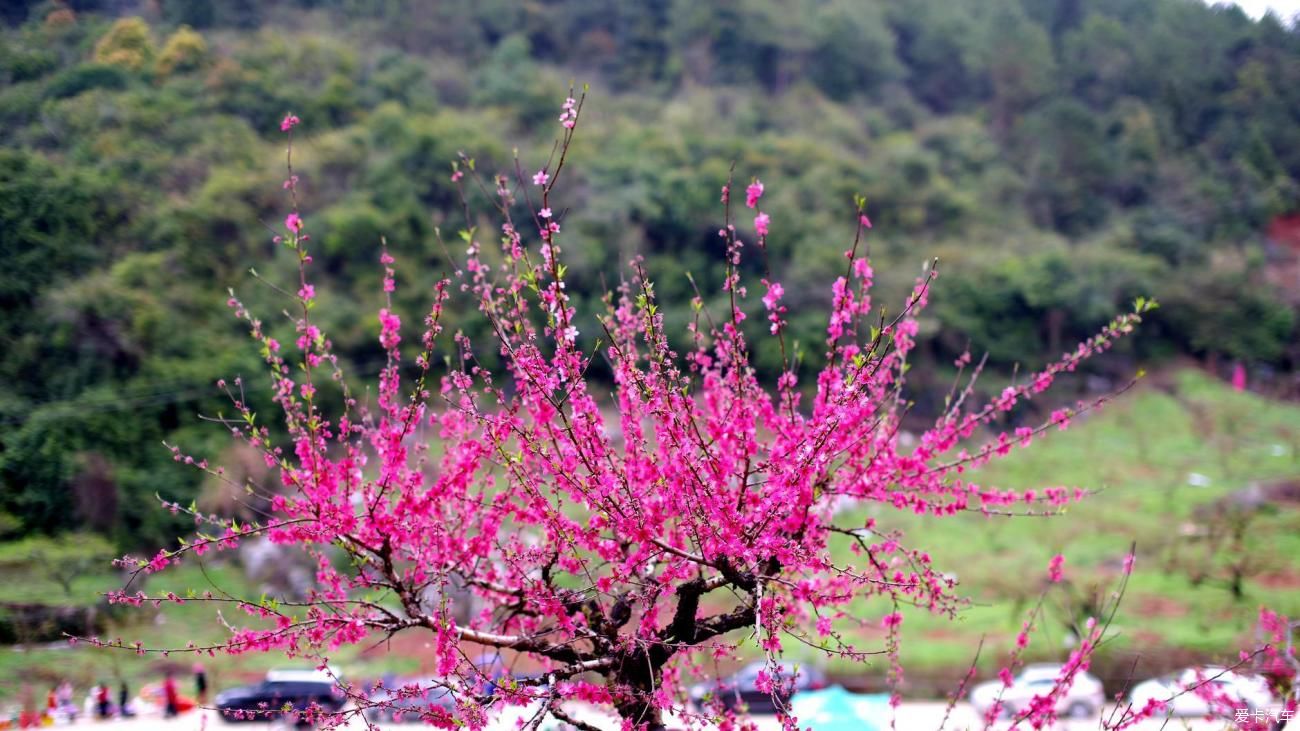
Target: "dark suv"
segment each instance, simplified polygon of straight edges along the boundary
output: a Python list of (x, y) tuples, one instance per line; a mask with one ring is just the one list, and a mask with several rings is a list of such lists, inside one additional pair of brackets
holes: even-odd
[(320, 670), (271, 670), (263, 681), (255, 685), (233, 688), (218, 694), (215, 699), (216, 706), (223, 718), (229, 721), (254, 720), (266, 720), (277, 717), (286, 708), (303, 710), (315, 705), (325, 711), (339, 711), (346, 700), (334, 676)]

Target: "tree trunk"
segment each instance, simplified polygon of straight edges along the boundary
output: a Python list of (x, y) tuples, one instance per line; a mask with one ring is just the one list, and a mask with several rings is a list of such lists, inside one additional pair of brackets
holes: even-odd
[(646, 651), (634, 651), (620, 659), (609, 679), (610, 690), (615, 700), (615, 710), (621, 718), (631, 722), (635, 728), (651, 731), (664, 731), (665, 727), (660, 709), (654, 706), (652, 699), (654, 693), (662, 684), (662, 663), (657, 663)]
[(615, 708), (620, 718), (631, 721), (635, 728), (651, 731), (665, 731), (667, 727), (663, 724), (661, 711), (653, 706), (646, 697), (626, 697), (615, 704)]

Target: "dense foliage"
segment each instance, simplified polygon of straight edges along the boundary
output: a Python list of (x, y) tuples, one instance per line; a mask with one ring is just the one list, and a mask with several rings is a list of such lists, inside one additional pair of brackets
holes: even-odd
[[(256, 369), (222, 304), (231, 285), (259, 312), (284, 308), (279, 293), (252, 283), (247, 264), (267, 259), (282, 197), (273, 160), (280, 120), (289, 109), (303, 117), (300, 197), (313, 216), (321, 302), (338, 351), (360, 376), (377, 373), (384, 354), (370, 336), (378, 277), (371, 266), (383, 236), (416, 280), (396, 301), (398, 311), (418, 314), (449, 265), (435, 232), (464, 226), (450, 165), (462, 149), (488, 171), (508, 165), (511, 145), (541, 150), (570, 77), (593, 81), (593, 96), (573, 178), (555, 207), (568, 237), (569, 289), (592, 344), (599, 293), (633, 253), (643, 255), (673, 334), (691, 318), (689, 270), (703, 293), (721, 291), (716, 196), (730, 165), (782, 182), (764, 201), (773, 221), (765, 265), (781, 275), (791, 313), (819, 313), (852, 231), (852, 193), (863, 192), (879, 234), (872, 242), (881, 302), (902, 302), (922, 261), (939, 255), (946, 285), (920, 324), (911, 382), (920, 389), (916, 413), (937, 413), (949, 379), (943, 367), (966, 346), (990, 353), (994, 367), (1041, 366), (1144, 293), (1165, 303), (1142, 342), (1156, 354), (1238, 359), (1290, 370), (1295, 358), (1295, 315), (1268, 277), (1270, 221), (1295, 210), (1300, 170), (1300, 37), (1293, 26), (1190, 0), (994, 0), (979, 3), (744, 0), (736, 3), (496, 2), (197, 2), (115, 3), (9, 3), (0, 56), (0, 242), (0, 379), (0, 532), (57, 532), (88, 524), (124, 544), (155, 544), (176, 532), (169, 515), (145, 508), (157, 495), (186, 504), (204, 491), (201, 481), (168, 469), (162, 440), (218, 445), (222, 434), (195, 419), (222, 409), (211, 382)], [(789, 324), (791, 353), (818, 367), (821, 320), (795, 316)], [(258, 272), (272, 282), (288, 281), (295, 263), (283, 254)], [(765, 340), (753, 360), (774, 378), (782, 353)], [(449, 327), (482, 327), (451, 309)], [(749, 275), (762, 275), (764, 260), (746, 258)]]

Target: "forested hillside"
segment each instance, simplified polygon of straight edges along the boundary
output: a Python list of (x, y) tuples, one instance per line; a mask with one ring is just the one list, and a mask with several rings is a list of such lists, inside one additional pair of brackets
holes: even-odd
[[(1246, 362), (1256, 373), (1291, 373), (1297, 360), (1294, 216), (1300, 209), (1300, 36), (1293, 25), (1191, 0), (856, 0), (736, 0), (715, 2), (316, 0), (265, 2), (82, 0), (5, 4), (0, 76), (0, 538), (89, 527), (130, 548), (156, 544), (177, 533), (154, 496), (221, 507), (189, 471), (173, 469), (164, 443), (180, 442), (256, 474), (260, 463), (231, 452), (227, 430), (197, 418), (220, 414), (217, 378), (259, 378), (258, 355), (225, 306), (228, 286), (269, 318), (286, 305), (269, 283), (287, 282), (291, 265), (270, 241), (286, 209), (280, 118), (290, 110), (304, 120), (296, 160), (327, 326), (357, 375), (377, 371), (381, 237), (398, 259), (402, 311), (419, 314), (446, 265), (436, 230), (452, 243), (465, 225), (450, 163), (464, 150), (484, 172), (509, 171), (514, 147), (530, 173), (544, 163), (570, 81), (591, 84), (561, 212), (574, 292), (589, 312), (629, 258), (642, 255), (677, 333), (690, 315), (688, 270), (707, 294), (721, 284), (719, 191), (733, 162), (739, 178), (764, 180), (772, 223), (767, 262), (784, 285), (803, 358), (818, 360), (829, 289), (854, 225), (852, 195), (866, 195), (881, 302), (896, 303), (927, 259), (939, 256), (941, 271), (916, 365), (919, 410), (967, 342), (1007, 373), (1027, 354), (1056, 355), (1141, 294), (1163, 303), (1118, 369), (1177, 357)], [(762, 257), (748, 257), (749, 276), (762, 277)], [(759, 351), (759, 364), (777, 364), (779, 353)], [(590, 320), (580, 336), (592, 344), (598, 327)], [(491, 241), (496, 223), (474, 221)], [(483, 329), (469, 316), (454, 326)]]

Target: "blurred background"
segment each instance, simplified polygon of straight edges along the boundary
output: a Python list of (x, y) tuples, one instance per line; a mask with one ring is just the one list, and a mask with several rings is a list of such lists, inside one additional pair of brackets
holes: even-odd
[[(830, 290), (855, 227), (852, 195), (866, 195), (878, 302), (896, 311), (925, 261), (938, 256), (940, 272), (910, 375), (917, 423), (936, 415), (963, 349), (990, 354), (989, 391), (1067, 350), (1141, 295), (1162, 303), (1139, 334), (1012, 418), (1029, 424), (1054, 407), (1120, 387), (1141, 367), (1151, 374), (1113, 406), (978, 476), (997, 487), (1081, 486), (1103, 491), (1058, 520), (957, 518), (934, 530), (927, 520), (881, 511), (878, 521), (919, 535), (975, 602), (960, 620), (908, 617), (909, 692), (923, 696), (955, 687), (983, 634), (989, 668), (1043, 587), (1035, 581), (1054, 552), (1069, 556), (1065, 587), (1053, 591), (1035, 658), (1061, 659), (1079, 622), (1096, 611), (1133, 540), (1139, 566), (1099, 672), (1158, 672), (1224, 655), (1252, 635), (1258, 605), (1300, 614), (1300, 339), (1300, 30), (1288, 16), (1192, 0), (694, 0), (661, 2), (452, 0), (98, 0), (0, 3), (0, 644), (0, 700), (12, 699), (20, 678), (42, 682), (159, 676), (171, 661), (86, 652), (57, 643), (64, 632), (150, 637), (163, 644), (220, 635), (209, 609), (185, 606), (165, 613), (110, 610), (99, 593), (121, 585), (108, 560), (173, 544), (188, 522), (158, 507), (160, 499), (238, 515), (238, 497), (173, 463), (165, 440), (254, 478), (267, 468), (200, 415), (223, 411), (215, 380), (242, 375), (261, 393), (259, 355), (224, 304), (231, 286), (269, 322), (285, 303), (248, 273), (288, 282), (295, 264), (271, 242), (287, 210), (281, 117), (300, 115), (294, 153), (324, 324), (359, 385), (379, 370), (380, 237), (399, 261), (398, 308), (411, 322), (448, 268), (434, 233), (465, 227), (450, 164), (462, 150), (487, 174), (509, 170), (514, 147), (530, 173), (544, 165), (569, 84), (591, 84), (570, 167), (558, 192), (571, 291), (588, 313), (631, 256), (642, 255), (676, 334), (691, 317), (689, 271), (710, 300), (722, 281), (719, 189), (734, 161), (739, 184), (762, 178), (772, 222), (766, 263), (753, 251), (743, 266), (752, 287), (768, 268), (784, 284), (805, 373), (818, 367)], [(293, 595), (312, 575), (255, 546), (237, 556), (155, 579), (149, 591), (207, 587)], [(343, 656), (358, 673), (417, 672), (423, 638), (405, 637), (382, 650)], [(208, 663), (218, 682), (259, 674), (273, 659)], [(880, 688), (884, 670), (829, 666), (857, 688)], [(769, 377), (781, 362), (776, 343), (758, 338), (757, 363)], [(455, 309), (452, 324), (487, 342), (482, 320)], [(482, 218), (482, 239), (492, 242), (499, 223)]]

